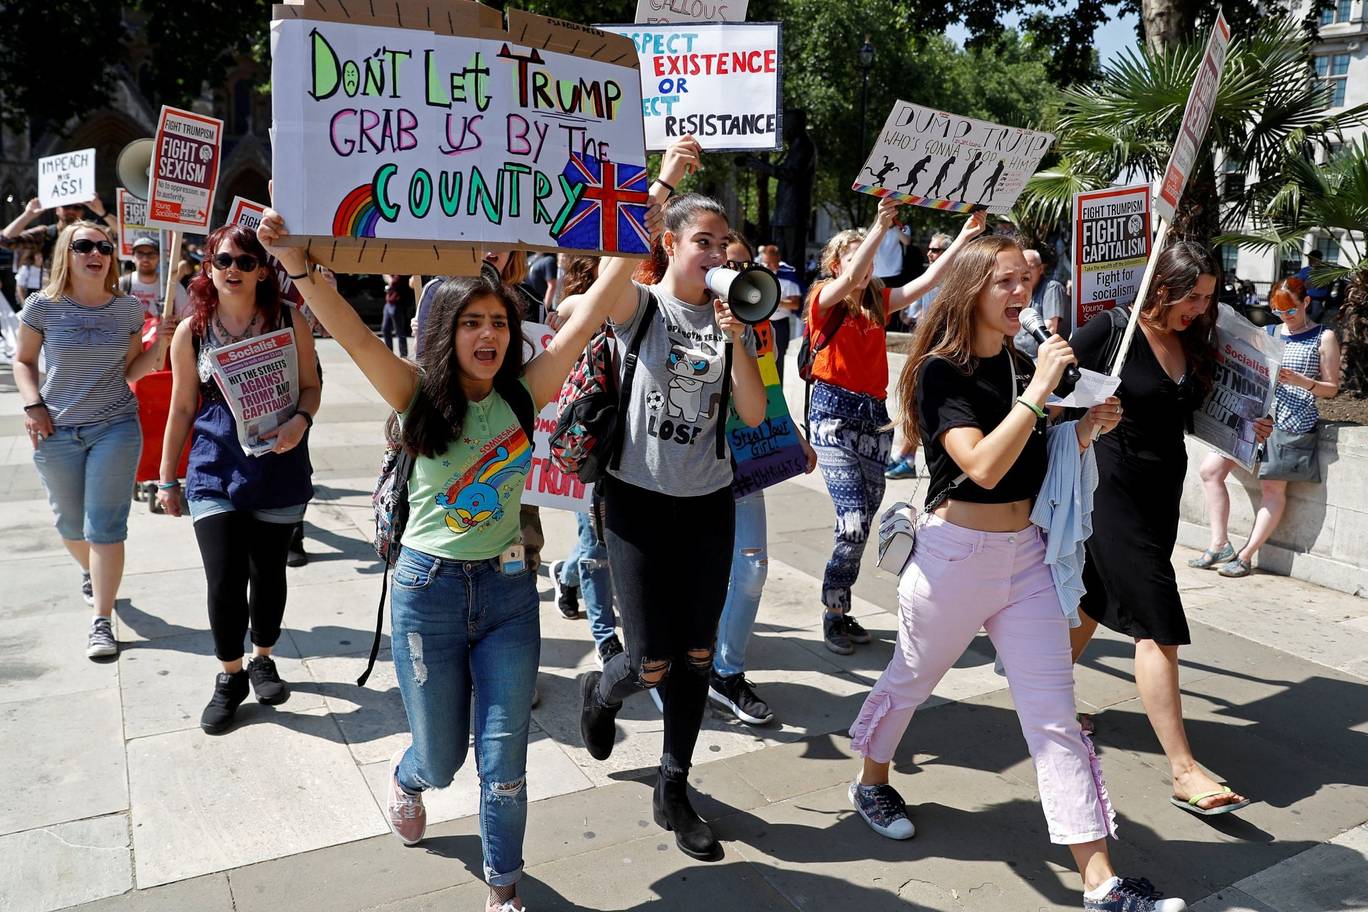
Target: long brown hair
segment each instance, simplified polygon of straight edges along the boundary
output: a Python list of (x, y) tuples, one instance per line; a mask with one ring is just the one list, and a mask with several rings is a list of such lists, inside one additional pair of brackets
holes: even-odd
[[(723, 220), (729, 222), (726, 210), (715, 200), (699, 193), (686, 193), (668, 200), (664, 207), (664, 228), (678, 237), (685, 228), (692, 224), (702, 215), (710, 213), (720, 216)], [(663, 278), (668, 268), (669, 258), (664, 249), (662, 232), (653, 242), (649, 256), (636, 270), (633, 277), (637, 282), (646, 285), (658, 284)]]
[[(1140, 319), (1152, 326), (1165, 326), (1165, 310), (1190, 294), (1203, 274), (1215, 278), (1215, 288), (1221, 288), (1221, 271), (1218, 263), (1207, 248), (1191, 240), (1179, 239), (1171, 243), (1158, 255), (1149, 295), (1140, 313)], [(1217, 305), (1213, 289), (1213, 298), (1206, 310), (1191, 322), (1187, 328), (1177, 333), (1187, 364), (1187, 372), (1194, 382), (1199, 400), (1204, 400), (1214, 384), (1216, 345), (1215, 337)]]
[[(814, 305), (822, 287), (839, 274), (840, 260), (851, 246), (859, 246), (868, 234), (864, 228), (853, 228), (840, 231), (830, 239), (824, 248), (819, 260), (823, 278), (813, 284), (808, 296), (809, 306)], [(885, 325), (887, 316), (884, 309), (884, 284), (878, 277), (872, 276), (858, 302), (850, 294), (840, 303), (853, 310), (868, 321), (880, 326)]]
[[(78, 220), (67, 225), (59, 234), (54, 245), (49, 280), (41, 294), (54, 301), (66, 294), (70, 287), (70, 271), (71, 244), (76, 232), (87, 228), (98, 232), (118, 250), (118, 245), (106, 226), (92, 221)], [(104, 258), (107, 266), (103, 290), (112, 295), (120, 294), (117, 284), (118, 280), (117, 258), (112, 254)]]
[(978, 362), (973, 353), (976, 310), (980, 296), (993, 275), (998, 254), (1007, 250), (1022, 251), (1015, 238), (1000, 235), (979, 236), (966, 244), (950, 266), (929, 308), (919, 319), (912, 344), (898, 382), (901, 416), (899, 424), (904, 440), (919, 440), (919, 424), (916, 406), (916, 386), (923, 369), (931, 358), (939, 357), (950, 362), (968, 375)]

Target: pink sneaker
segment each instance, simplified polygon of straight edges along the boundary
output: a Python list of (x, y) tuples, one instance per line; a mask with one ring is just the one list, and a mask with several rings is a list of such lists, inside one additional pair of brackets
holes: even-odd
[(415, 845), (423, 839), (426, 826), (426, 814), (421, 793), (413, 795), (402, 788), (397, 779), (398, 767), (405, 753), (405, 749), (400, 749), (391, 757), (389, 792), (387, 807), (389, 822), (395, 834), (407, 845)]

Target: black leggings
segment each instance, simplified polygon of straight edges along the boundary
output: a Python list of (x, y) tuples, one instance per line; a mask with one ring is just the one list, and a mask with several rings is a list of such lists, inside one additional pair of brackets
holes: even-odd
[(664, 730), (661, 770), (668, 778), (686, 777), (703, 717), (718, 623), (724, 606), (730, 574), (735, 524), (735, 502), (730, 487), (697, 497), (677, 497), (643, 489), (609, 476), (602, 480), (605, 514), (605, 535), (618, 611), (626, 638), (626, 651), (607, 662), (600, 683), (599, 698), (612, 705), (640, 689), (663, 685)]
[(271, 648), (279, 638), (287, 594), (286, 559), (295, 524), (266, 522), (254, 518), (250, 512), (232, 511), (202, 518), (194, 523), (194, 530), (201, 553), (207, 581), (209, 619), (214, 640), (216, 657), (225, 663), (243, 658), (244, 638), (250, 621), (252, 644)]

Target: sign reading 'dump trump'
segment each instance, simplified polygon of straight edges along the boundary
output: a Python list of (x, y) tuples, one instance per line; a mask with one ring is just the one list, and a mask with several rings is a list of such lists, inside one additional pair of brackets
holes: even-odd
[(782, 25), (770, 23), (721, 23), (605, 25), (600, 28), (631, 38), (640, 56), (641, 102), (649, 151), (662, 151), (681, 136), (693, 135), (706, 151), (777, 150), (782, 143)]
[(905, 203), (943, 210), (962, 211), (984, 208), (993, 213), (1008, 213), (1055, 138), (1053, 134), (994, 124), (901, 101), (895, 103), (866, 162), (853, 184), (853, 190), (881, 197), (892, 196)]
[(454, 0), (374, 5), (372, 15), (347, 18), (317, 0), (277, 8), (272, 28), (273, 163), (275, 203), (293, 236), (304, 240), (314, 258), (341, 270), (474, 275), (486, 246), (644, 256), (649, 245), (645, 222), (648, 188), (636, 56), (629, 42), (598, 30), (511, 10), (506, 28), (501, 13), (479, 4)]

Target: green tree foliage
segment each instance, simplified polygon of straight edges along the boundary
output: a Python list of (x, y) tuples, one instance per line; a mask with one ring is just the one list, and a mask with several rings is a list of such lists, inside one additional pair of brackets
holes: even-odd
[(76, 0), (5, 0), (0, 9), (0, 111), (0, 119), (12, 129), (21, 130), (32, 121), (36, 129), (48, 124), (59, 124), (108, 103), (112, 89), (110, 71), (121, 58), (121, 45), (126, 38), (119, 4)]

